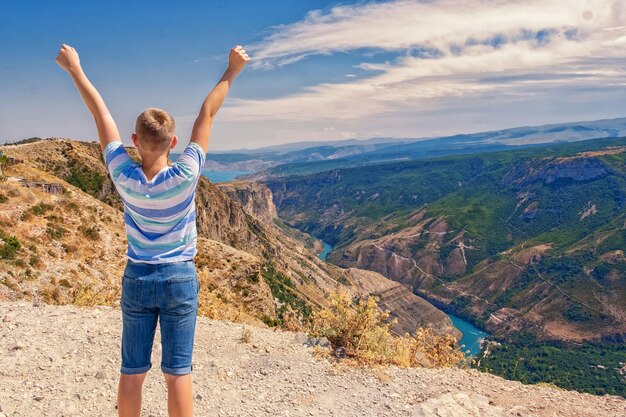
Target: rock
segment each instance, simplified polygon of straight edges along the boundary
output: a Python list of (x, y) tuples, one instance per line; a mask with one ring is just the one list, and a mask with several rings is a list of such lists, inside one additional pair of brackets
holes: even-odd
[(62, 287), (71, 288), (72, 286), (72, 285), (68, 279), (64, 278), (58, 281), (59, 285), (64, 286)]
[(327, 338), (322, 336), (323, 337), (312, 337), (308, 338), (306, 344), (311, 347), (315, 346), (323, 348), (329, 348), (332, 346)]
[(109, 376), (106, 370), (101, 370), (96, 373), (95, 378), (100, 380), (104, 380), (109, 379)]
[(298, 332), (294, 334), (294, 340), (298, 343), (303, 344), (307, 344), (309, 337), (304, 333)]
[(25, 345), (24, 345), (20, 343), (15, 343), (11, 345), (10, 345), (8, 350), (11, 351), (20, 350), (25, 348)]

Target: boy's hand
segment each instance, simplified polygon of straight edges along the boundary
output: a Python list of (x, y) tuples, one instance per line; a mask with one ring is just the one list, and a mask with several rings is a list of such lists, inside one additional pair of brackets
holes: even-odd
[(238, 45), (230, 50), (229, 59), (228, 69), (237, 73), (241, 72), (248, 61), (250, 61), (250, 57), (246, 53), (244, 48), (240, 45)]
[(67, 72), (74, 70), (80, 69), (80, 62), (78, 54), (74, 48), (68, 45), (63, 44), (60, 49), (59, 53), (55, 59), (56, 63)]

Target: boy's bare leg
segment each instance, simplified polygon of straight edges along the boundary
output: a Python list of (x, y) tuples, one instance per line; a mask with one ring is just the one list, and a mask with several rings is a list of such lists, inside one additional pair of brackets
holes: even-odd
[(120, 379), (118, 389), (118, 415), (121, 417), (139, 417), (141, 412), (142, 390), (143, 383), (147, 373), (130, 375), (126, 374), (120, 374)]
[(193, 417), (192, 378), (192, 374), (180, 375), (163, 374), (167, 383), (168, 395), (168, 413), (169, 417)]

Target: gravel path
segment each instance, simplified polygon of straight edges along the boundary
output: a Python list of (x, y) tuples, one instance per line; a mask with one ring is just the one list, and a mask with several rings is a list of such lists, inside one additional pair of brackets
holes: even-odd
[[(626, 417), (626, 401), (618, 397), (600, 397), (541, 386), (527, 386), (473, 370), (447, 369), (400, 369), (393, 367), (380, 371), (340, 366), (314, 356), (308, 338), (303, 334), (248, 327), (251, 332), (250, 342), (242, 342), (242, 325), (199, 317), (194, 355), (195, 416), (438, 416), (442, 417), (559, 416)], [(116, 389), (118, 381), (121, 311), (110, 307), (80, 308), (69, 306), (35, 305), (23, 303), (0, 303), (0, 417), (17, 416), (116, 416)], [(144, 416), (166, 416), (166, 389), (160, 370), (160, 336), (157, 331), (153, 356), (153, 368), (149, 373), (144, 390)]]

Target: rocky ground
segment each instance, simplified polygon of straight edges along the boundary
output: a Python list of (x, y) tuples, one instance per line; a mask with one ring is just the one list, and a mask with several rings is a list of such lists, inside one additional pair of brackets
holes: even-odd
[[(310, 340), (304, 334), (275, 331), (199, 317), (194, 358), (194, 388), (195, 416), (438, 416), (442, 417), (553, 416), (626, 416), (626, 401), (618, 397), (600, 397), (543, 386), (527, 386), (473, 370), (447, 369), (399, 369), (371, 370), (337, 365), (315, 355)], [(30, 303), (9, 302), (0, 305), (0, 416), (115, 416), (116, 390), (118, 376), (121, 311), (113, 307), (82, 308), (70, 306), (34, 305)], [(144, 416), (166, 416), (166, 390), (158, 365), (161, 359), (158, 332), (153, 355), (153, 368), (149, 373), (144, 390)]]

